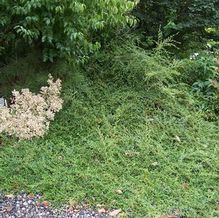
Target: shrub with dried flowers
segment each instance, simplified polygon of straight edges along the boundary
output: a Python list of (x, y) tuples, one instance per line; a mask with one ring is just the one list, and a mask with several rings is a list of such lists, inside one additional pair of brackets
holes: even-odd
[(39, 94), (34, 94), (28, 89), (22, 89), (19, 93), (19, 91), (12, 91), (13, 96), (12, 103), (9, 107), (0, 107), (0, 133), (3, 132), (7, 133), (9, 135), (14, 136), (20, 139), (31, 139), (34, 137), (41, 137), (45, 135), (49, 128), (50, 121), (54, 120), (55, 113), (61, 110), (62, 108), (63, 101), (60, 96), (61, 86), (61, 80), (59, 79), (55, 81), (51, 75), (49, 75), (48, 86), (42, 87)]

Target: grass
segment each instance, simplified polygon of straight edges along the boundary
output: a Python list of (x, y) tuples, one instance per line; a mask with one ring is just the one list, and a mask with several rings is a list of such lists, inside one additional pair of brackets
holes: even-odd
[[(43, 193), (46, 199), (57, 205), (68, 202), (86, 202), (91, 205), (104, 204), (106, 208), (120, 208), (131, 217), (157, 217), (170, 212), (175, 208), (179, 208), (186, 215), (193, 217), (217, 217), (218, 199), (218, 155), (219, 133), (218, 122), (207, 122), (202, 118), (202, 114), (186, 103), (182, 103), (183, 97), (172, 100), (165, 98), (151, 98), (151, 94), (143, 89), (139, 90), (134, 89), (127, 85), (123, 84), (107, 82), (102, 79), (91, 80), (84, 72), (77, 69), (73, 70), (56, 67), (56, 71), (64, 71), (69, 76), (63, 77), (63, 96), (65, 103), (63, 110), (59, 113), (50, 128), (48, 135), (42, 139), (35, 139), (31, 141), (19, 141), (2, 136), (2, 143), (0, 147), (0, 190), (7, 193), (24, 191), (29, 192), (38, 192)], [(51, 69), (44, 70), (35, 68), (34, 82), (32, 74), (22, 73), (18, 75), (20, 79), (16, 86), (28, 86), (35, 90), (43, 83), (43, 79)], [(10, 79), (4, 78), (8, 88), (2, 88), (2, 92), (8, 93), (15, 85), (7, 83)], [(33, 68), (31, 64), (20, 69), (24, 72)], [(18, 63), (13, 65), (11, 71), (22, 65)]]

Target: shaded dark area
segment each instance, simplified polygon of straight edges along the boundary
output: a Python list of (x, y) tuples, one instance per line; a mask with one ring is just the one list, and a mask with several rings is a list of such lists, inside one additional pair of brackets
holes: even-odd
[[(205, 28), (214, 27), (218, 27), (219, 23), (219, 2), (216, 0), (188, 0), (184, 1), (178, 0), (141, 0), (137, 6), (133, 11), (133, 15), (140, 21), (138, 28), (140, 32), (141, 31), (147, 36), (156, 36), (157, 33), (160, 27), (166, 36), (173, 34), (178, 34), (174, 37), (181, 42), (189, 40), (194, 37), (199, 40), (202, 40), (202, 38), (217, 38), (219, 34), (208, 34), (205, 30)], [(190, 35), (189, 39), (187, 39), (186, 35)]]

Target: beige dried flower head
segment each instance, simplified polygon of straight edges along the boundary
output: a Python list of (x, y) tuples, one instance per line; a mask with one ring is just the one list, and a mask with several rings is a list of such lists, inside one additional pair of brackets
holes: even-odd
[(5, 107), (0, 108), (0, 133), (4, 132), (10, 135), (16, 136), (20, 139), (30, 139), (34, 137), (41, 137), (45, 135), (49, 127), (50, 121), (55, 119), (55, 113), (61, 110), (62, 108), (63, 101), (60, 97), (61, 87), (61, 80), (54, 81), (52, 76), (49, 74), (48, 86), (42, 87), (39, 94), (34, 94), (28, 89), (22, 89), (20, 92), (15, 90), (12, 92), (13, 98), (13, 104), (11, 104), (9, 108)]

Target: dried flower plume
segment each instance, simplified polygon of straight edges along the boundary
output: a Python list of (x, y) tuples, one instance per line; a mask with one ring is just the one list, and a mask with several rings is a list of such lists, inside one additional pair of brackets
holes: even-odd
[(20, 91), (13, 91), (13, 103), (8, 107), (4, 107), (0, 108), (0, 133), (3, 132), (15, 136), (20, 139), (31, 139), (34, 137), (41, 137), (45, 135), (49, 128), (50, 121), (54, 120), (55, 113), (61, 110), (62, 108), (63, 101), (60, 97), (61, 85), (61, 79), (54, 81), (52, 76), (49, 74), (48, 86), (42, 87), (39, 94), (34, 94), (28, 89), (23, 89), (19, 92)]

